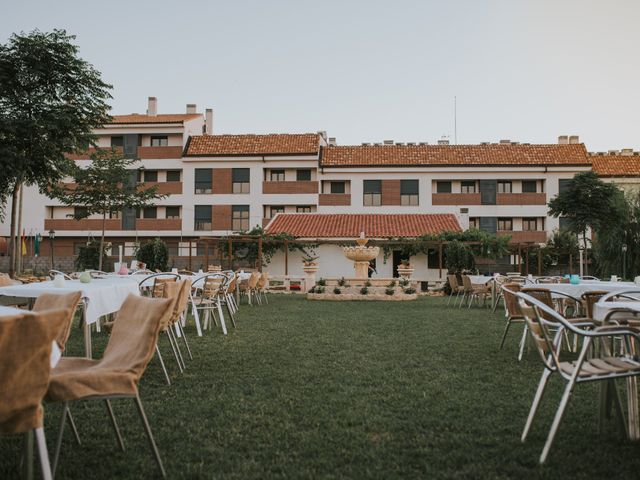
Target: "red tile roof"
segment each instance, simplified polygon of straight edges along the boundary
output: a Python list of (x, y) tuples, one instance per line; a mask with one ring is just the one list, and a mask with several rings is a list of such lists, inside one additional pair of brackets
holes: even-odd
[(360, 166), (364, 167), (391, 166), (489, 166), (516, 165), (520, 166), (541, 165), (590, 165), (591, 161), (583, 144), (560, 145), (556, 144), (491, 144), (487, 145), (390, 145), (368, 146), (335, 146), (323, 148), (321, 159), (321, 166), (332, 167)]
[(245, 156), (268, 155), (317, 154), (319, 150), (320, 139), (318, 134), (308, 133), (306, 134), (274, 134), (258, 135), (252, 134), (230, 135), (200, 135), (191, 137), (187, 146), (186, 156)]
[(640, 155), (594, 155), (591, 157), (593, 165), (593, 171), (598, 175), (604, 177), (617, 177), (640, 176)]
[(147, 124), (170, 123), (182, 123), (186, 121), (198, 118), (202, 118), (202, 114), (197, 113), (195, 114), (159, 114), (154, 116), (150, 116), (145, 114), (116, 115), (112, 116), (111, 124)]
[(310, 238), (356, 238), (363, 231), (368, 238), (415, 237), (427, 234), (436, 234), (446, 231), (462, 231), (457, 219), (454, 214), (320, 214), (316, 213), (304, 214), (284, 214), (280, 213), (275, 216), (266, 228), (266, 232), (272, 234), (287, 233), (295, 237)]

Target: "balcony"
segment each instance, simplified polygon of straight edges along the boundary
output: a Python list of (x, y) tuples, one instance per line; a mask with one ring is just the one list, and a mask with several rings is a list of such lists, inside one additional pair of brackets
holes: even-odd
[(498, 236), (511, 236), (510, 243), (545, 243), (547, 240), (547, 235), (546, 231), (500, 231), (500, 230), (496, 232)]
[(153, 231), (180, 231), (182, 227), (182, 220), (179, 218), (151, 219), (153, 218), (141, 218), (136, 220), (136, 230)]
[(498, 193), (496, 196), (496, 205), (547, 205), (546, 193)]
[[(85, 219), (77, 220), (69, 218), (70, 219), (45, 219), (45, 230), (72, 231), (81, 231), (85, 230), (94, 231), (101, 231), (103, 219)], [(111, 231), (118, 230), (122, 230), (122, 224), (120, 219), (106, 219), (105, 224), (106, 230)]]
[(481, 197), (480, 193), (432, 193), (432, 205), (460, 205), (464, 206), (471, 205), (481, 205)]
[(183, 146), (142, 146), (137, 148), (137, 158), (142, 159), (178, 159), (182, 157)]
[(162, 194), (182, 194), (182, 182), (145, 182), (138, 184), (138, 189), (148, 188), (150, 187), (157, 186), (157, 193)]
[(324, 206), (351, 206), (351, 194), (339, 194), (325, 193), (319, 195), (319, 205)]
[[(97, 149), (91, 146), (87, 151), (79, 153), (70, 153), (66, 155), (68, 159), (75, 160), (88, 160), (91, 154), (95, 153)], [(109, 151), (113, 148), (115, 152), (121, 154), (124, 152), (122, 147), (104, 147), (98, 149), (100, 150)]]
[(318, 194), (318, 181), (263, 181), (263, 194)]

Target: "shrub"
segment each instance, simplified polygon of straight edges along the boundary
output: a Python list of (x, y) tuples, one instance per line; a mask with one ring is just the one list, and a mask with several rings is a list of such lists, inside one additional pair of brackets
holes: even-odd
[(337, 284), (340, 286), (346, 286), (346, 281), (344, 277), (342, 277), (338, 280)]
[(395, 288), (391, 287), (389, 287), (385, 289), (385, 291), (386, 295), (390, 295), (388, 296), (394, 295), (395, 291)]
[(164, 241), (157, 237), (156, 238), (141, 245), (136, 252), (136, 259), (141, 262), (146, 264), (147, 269), (154, 271), (157, 270), (164, 272), (168, 270), (168, 248)]
[(322, 278), (321, 278), (317, 281), (316, 285), (321, 286), (326, 286), (326, 280)]
[(387, 286), (388, 288), (392, 288), (392, 289), (396, 286), (396, 282), (395, 281), (391, 281)]
[[(75, 266), (78, 271), (89, 269), (98, 269), (99, 265), (99, 255), (100, 242), (96, 240), (89, 240), (87, 244), (80, 247), (78, 255), (75, 262)], [(102, 264), (105, 271), (108, 267), (109, 263), (107, 258), (106, 251), (110, 245), (105, 243), (104, 247)]]
[(317, 286), (315, 289), (315, 293), (321, 294), (325, 292), (325, 287), (323, 286)]
[(366, 287), (368, 286), (365, 286), (360, 289), (360, 293), (363, 295), (367, 295), (369, 292), (368, 288)]
[(416, 289), (409, 287), (404, 290), (404, 293), (408, 295), (417, 293), (416, 292)]
[(409, 280), (405, 278), (403, 278), (399, 281), (399, 285), (403, 287), (405, 287), (409, 285)]
[(366, 286), (364, 287), (371, 287), (372, 285), (370, 281), (368, 280), (367, 280), (364, 285)]
[(308, 292), (308, 293), (312, 293), (312, 294), (316, 292), (316, 286), (314, 285), (315, 286), (311, 287), (309, 291)]
[(336, 286), (333, 290), (333, 293), (337, 295), (342, 293), (340, 288)]
[(461, 242), (454, 240), (447, 244), (444, 251), (445, 257), (445, 265), (449, 272), (456, 273), (466, 270), (471, 270), (475, 269), (475, 261), (473, 252), (470, 246)]

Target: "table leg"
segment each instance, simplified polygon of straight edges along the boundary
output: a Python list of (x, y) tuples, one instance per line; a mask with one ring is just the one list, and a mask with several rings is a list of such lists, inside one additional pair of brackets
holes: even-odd
[(637, 381), (636, 377), (629, 377), (627, 380), (628, 408), (628, 423), (629, 439), (632, 440), (640, 440), (640, 430), (638, 408), (638, 400)]
[(87, 304), (85, 300), (83, 300), (82, 317), (84, 329), (85, 354), (87, 358), (92, 358), (92, 352), (91, 331), (91, 325), (87, 322), (87, 318), (86, 313)]
[(199, 314), (194, 301), (192, 294), (190, 292), (190, 301), (192, 308), (192, 312), (194, 316), (194, 319), (196, 326), (198, 336), (202, 336), (202, 331), (199, 316)]

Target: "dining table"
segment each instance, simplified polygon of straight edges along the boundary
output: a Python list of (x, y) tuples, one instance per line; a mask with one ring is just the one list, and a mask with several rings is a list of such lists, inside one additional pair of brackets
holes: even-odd
[[(6, 306), (0, 306), (0, 321), (2, 321), (3, 317), (12, 317), (17, 315), (21, 315), (29, 312), (29, 310)], [(52, 347), (50, 357), (50, 365), (52, 369), (56, 366), (62, 355), (62, 353), (57, 341), (53, 340), (52, 343)]]
[(585, 293), (593, 291), (602, 291), (611, 292), (633, 288), (638, 286), (631, 282), (591, 281), (593, 280), (581, 280), (578, 284), (564, 283), (539, 283), (525, 285), (526, 288), (540, 288), (549, 290), (553, 293), (555, 292), (560, 293), (555, 297), (563, 297), (562, 293), (578, 299)]
[(84, 333), (85, 354), (88, 358), (92, 358), (91, 330), (94, 324), (99, 327), (98, 321), (100, 317), (118, 312), (128, 295), (140, 295), (137, 283), (120, 279), (115, 277), (93, 278), (89, 283), (83, 283), (78, 280), (65, 280), (63, 284), (58, 286), (52, 281), (13, 285), (0, 287), (0, 296), (5, 296), (34, 299), (45, 293), (54, 294), (65, 294), (75, 292), (80, 292)]

